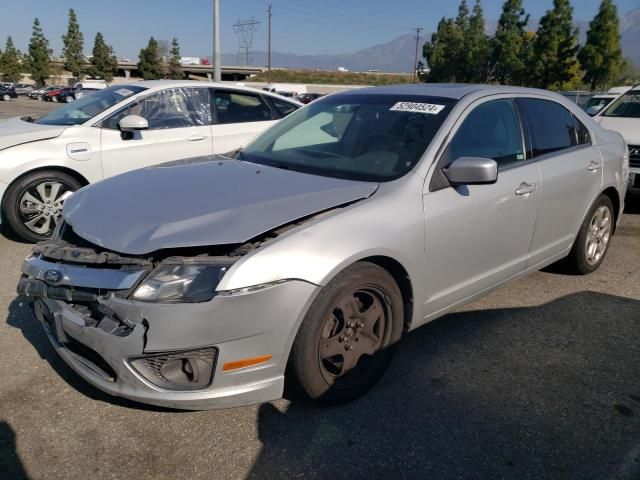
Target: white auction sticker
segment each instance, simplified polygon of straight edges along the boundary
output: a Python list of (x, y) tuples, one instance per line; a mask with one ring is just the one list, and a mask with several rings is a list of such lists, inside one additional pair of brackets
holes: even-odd
[(399, 102), (389, 109), (392, 111), (413, 112), (429, 114), (433, 114), (435, 115), (441, 112), (445, 107), (444, 105), (410, 102)]
[(129, 96), (133, 94), (134, 92), (130, 90), (125, 88), (120, 88), (122, 89), (115, 90), (114, 94), (115, 93), (116, 93), (122, 96)]

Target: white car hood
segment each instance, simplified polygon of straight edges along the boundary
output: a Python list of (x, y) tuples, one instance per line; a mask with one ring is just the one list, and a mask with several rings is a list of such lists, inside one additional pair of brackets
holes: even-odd
[(21, 120), (19, 117), (4, 120), (0, 120), (0, 150), (26, 143), (53, 138), (59, 136), (68, 126), (41, 125)]
[(615, 131), (620, 133), (629, 145), (640, 145), (640, 119), (634, 118), (611, 117), (603, 116), (598, 117), (598, 122), (602, 128)]

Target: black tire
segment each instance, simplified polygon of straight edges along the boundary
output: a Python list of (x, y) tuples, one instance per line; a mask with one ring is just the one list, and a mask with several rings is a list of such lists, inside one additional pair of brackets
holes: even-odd
[[(3, 219), (5, 219), (13, 232), (20, 238), (29, 242), (37, 242), (48, 239), (53, 231), (52, 227), (47, 234), (38, 234), (25, 225), (25, 216), (21, 213), (20, 206), (20, 201), (26, 192), (33, 189), (38, 185), (49, 182), (54, 182), (61, 183), (65, 189), (61, 192), (68, 191), (74, 192), (83, 186), (80, 182), (73, 177), (65, 173), (56, 171), (38, 171), (24, 176), (15, 181), (7, 190), (3, 202), (2, 207)], [(51, 224), (55, 223), (51, 220)]]
[[(368, 262), (358, 262), (345, 269), (324, 287), (309, 309), (296, 336), (289, 359), (286, 376), (288, 394), (326, 404), (342, 404), (356, 399), (372, 388), (383, 375), (390, 363), (403, 332), (403, 303), (401, 291), (392, 276), (383, 268)], [(337, 306), (344, 298), (357, 299), (358, 314), (347, 317), (342, 312), (354, 311)], [(329, 347), (329, 343), (345, 349), (346, 353), (342, 352), (323, 359), (323, 347)], [(345, 369), (347, 354), (357, 358), (354, 369)], [(354, 320), (355, 328), (346, 328), (348, 319)], [(371, 319), (380, 314), (379, 320), (367, 320), (360, 316), (365, 314)], [(371, 354), (359, 352), (364, 348), (374, 350)], [(372, 340), (375, 335), (378, 327), (377, 341)]]
[[(572, 273), (580, 275), (590, 274), (599, 268), (603, 261), (609, 249), (610, 241), (615, 225), (615, 211), (610, 198), (606, 195), (601, 195), (594, 203), (585, 218), (570, 253), (566, 259), (565, 265)], [(604, 244), (604, 251), (595, 258), (589, 255), (587, 244), (594, 217), (601, 208), (605, 208), (608, 213), (609, 217), (607, 238)]]

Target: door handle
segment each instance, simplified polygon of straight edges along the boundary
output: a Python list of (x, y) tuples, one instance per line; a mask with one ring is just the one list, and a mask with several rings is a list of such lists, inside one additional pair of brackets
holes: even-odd
[(530, 184), (526, 182), (522, 182), (519, 187), (515, 190), (515, 194), (519, 196), (521, 196), (529, 194), (533, 192), (538, 188), (536, 184), (532, 183)]
[(588, 171), (593, 172), (594, 172), (598, 171), (601, 167), (599, 162), (595, 161), (591, 161), (588, 167)]
[(187, 141), (201, 141), (205, 139), (206, 138), (204, 135), (200, 134), (195, 134), (186, 138)]

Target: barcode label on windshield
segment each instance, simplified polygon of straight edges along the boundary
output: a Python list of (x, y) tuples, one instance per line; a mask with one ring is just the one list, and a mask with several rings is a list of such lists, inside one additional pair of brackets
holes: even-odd
[(399, 102), (389, 109), (392, 111), (413, 112), (429, 114), (433, 114), (436, 115), (442, 111), (445, 107), (444, 105), (430, 104), (426, 103), (406, 102)]

